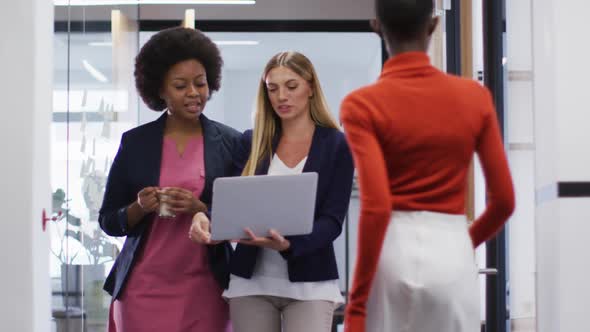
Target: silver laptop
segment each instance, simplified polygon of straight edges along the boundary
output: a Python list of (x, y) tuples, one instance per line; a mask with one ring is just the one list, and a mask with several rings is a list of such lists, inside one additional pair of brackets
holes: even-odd
[(272, 175), (218, 178), (214, 181), (213, 190), (211, 225), (211, 240), (227, 240), (248, 238), (243, 228), (249, 227), (257, 236), (269, 236), (268, 229), (275, 229), (282, 235), (302, 235), (311, 233), (313, 226), (318, 176), (315, 172), (290, 175)]

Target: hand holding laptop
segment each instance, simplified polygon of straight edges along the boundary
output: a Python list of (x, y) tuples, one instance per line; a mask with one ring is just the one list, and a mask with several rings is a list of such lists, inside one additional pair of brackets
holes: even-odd
[[(305, 235), (312, 232), (314, 219), (318, 174), (314, 172), (290, 175), (267, 175), (217, 178), (213, 184), (213, 191), (210, 236), (212, 240), (241, 240), (250, 241), (254, 245), (283, 249), (289, 246), (284, 241), (283, 236)], [(251, 232), (244, 232), (247, 227)], [(274, 235), (268, 230), (274, 230)], [(267, 239), (274, 239), (270, 243)]]
[(196, 243), (205, 244), (210, 244), (212, 245), (220, 243), (222, 241), (215, 241), (211, 240), (211, 232), (210, 221), (208, 217), (202, 212), (197, 212), (193, 217), (190, 229), (189, 230), (189, 239)]
[(275, 250), (280, 251), (286, 250), (290, 248), (290, 242), (281, 235), (275, 230), (269, 230), (269, 237), (257, 237), (250, 229), (246, 228), (245, 231), (251, 239), (247, 240), (240, 240), (239, 243), (249, 245), (257, 246)]
[[(246, 228), (244, 231), (249, 236), (250, 240), (239, 240), (238, 242), (243, 244), (263, 247), (280, 251), (287, 250), (290, 246), (290, 242), (286, 239), (275, 230), (269, 230), (270, 237), (257, 237), (250, 229)], [(189, 238), (194, 242), (202, 244), (217, 244), (222, 241), (211, 241), (211, 230), (209, 218), (203, 213), (199, 211), (193, 218), (189, 233)]]

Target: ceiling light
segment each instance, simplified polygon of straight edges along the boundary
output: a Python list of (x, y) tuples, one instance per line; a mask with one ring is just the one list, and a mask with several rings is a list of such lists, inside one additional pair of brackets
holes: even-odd
[(100, 72), (100, 71), (90, 64), (87, 60), (83, 59), (82, 62), (84, 68), (97, 80), (105, 84), (108, 80), (105, 75)]
[(54, 6), (97, 6), (120, 5), (173, 5), (177, 4), (194, 5), (204, 4), (205, 5), (251, 5), (255, 4), (256, 0), (172, 0), (168, 1), (144, 0), (54, 0)]
[[(259, 45), (259, 41), (245, 40), (214, 40), (214, 44), (215, 43), (219, 46), (250, 46)], [(97, 47), (112, 47), (112, 42), (90, 42), (89, 41), (88, 46)]]
[(112, 47), (112, 42), (90, 42), (89, 41), (88, 46), (99, 47)]
[(227, 45), (242, 45), (246, 46), (251, 45), (257, 45), (260, 43), (257, 41), (251, 41), (247, 40), (239, 41), (233, 41), (229, 40), (227, 41), (223, 40), (225, 41), (215, 41), (213, 42), (220, 46)]

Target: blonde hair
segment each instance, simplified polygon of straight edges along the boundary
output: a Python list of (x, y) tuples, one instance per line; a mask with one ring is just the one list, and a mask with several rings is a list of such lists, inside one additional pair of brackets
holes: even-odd
[(317, 74), (310, 60), (302, 54), (294, 51), (279, 52), (271, 58), (264, 69), (259, 86), (256, 103), (256, 110), (251, 149), (249, 157), (242, 174), (245, 176), (254, 175), (259, 164), (263, 158), (272, 158), (272, 143), (275, 136), (281, 125), (280, 119), (273, 109), (269, 98), (265, 81), (266, 77), (271, 70), (277, 67), (284, 67), (291, 70), (309, 83), (312, 90), (312, 95), (310, 98), (310, 112), (311, 118), (315, 124), (319, 126), (338, 129), (339, 126), (330, 113), (326, 100), (321, 88)]

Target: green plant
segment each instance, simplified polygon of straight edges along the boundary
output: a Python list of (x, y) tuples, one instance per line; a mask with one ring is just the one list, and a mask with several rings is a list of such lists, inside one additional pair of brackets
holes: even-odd
[(64, 205), (67, 201), (65, 192), (61, 189), (57, 189), (52, 195), (52, 219), (58, 234), (60, 241), (59, 250), (52, 249), (53, 255), (59, 259), (62, 264), (74, 264), (74, 261), (81, 255), (85, 255), (88, 259), (89, 264), (95, 265), (111, 261), (115, 259), (119, 251), (116, 243), (102, 232), (101, 228), (89, 229), (83, 227), (80, 218), (72, 215)]

